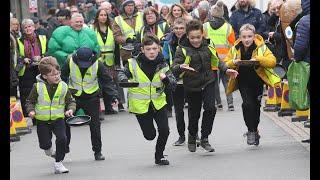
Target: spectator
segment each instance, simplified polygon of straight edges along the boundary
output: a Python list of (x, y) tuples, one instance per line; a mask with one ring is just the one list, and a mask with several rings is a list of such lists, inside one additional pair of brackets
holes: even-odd
[(171, 26), (176, 18), (182, 17), (183, 18), (188, 21), (192, 19), (192, 18), (183, 7), (179, 4), (173, 4), (170, 8), (170, 10), (168, 14), (166, 19), (169, 24), (169, 26)]
[(74, 51), (80, 47), (85, 46), (90, 48), (96, 52), (99, 52), (99, 46), (97, 42), (97, 37), (93, 30), (89, 28), (83, 28), (84, 19), (82, 15), (76, 12), (71, 18), (70, 25), (68, 26), (62, 26), (58, 28), (53, 32), (52, 36), (49, 41), (48, 46), (48, 54), (55, 57), (60, 65), (63, 66), (68, 56), (74, 52)]
[(62, 9), (64, 10), (61, 10), (56, 14), (58, 22), (59, 22), (59, 26), (70, 25), (71, 14), (70, 10), (66, 9)]
[(187, 12), (187, 13), (191, 13), (193, 10), (193, 0), (180, 0), (180, 3), (184, 8)]
[(255, 29), (256, 29), (256, 33), (262, 35), (265, 30), (265, 23), (264, 23), (262, 14), (260, 10), (254, 7), (254, 1), (252, 0), (237, 0), (236, 9), (232, 14), (230, 18), (230, 24), (232, 25), (235, 32), (237, 39), (239, 36), (239, 30), (242, 25), (248, 23), (254, 25)]
[[(114, 30), (114, 34), (116, 38), (116, 41), (121, 45), (134, 43), (136, 39), (136, 33), (142, 28), (143, 24), (143, 18), (142, 13), (137, 11), (134, 0), (125, 0), (122, 4), (121, 14), (115, 18)], [(129, 50), (125, 50), (121, 48), (120, 53), (123, 64), (126, 64), (128, 59), (131, 58), (131, 52), (133, 52)]]
[(16, 38), (12, 35), (14, 34), (10, 33), (10, 96), (13, 96), (17, 98), (17, 87), (19, 82), (17, 73), (15, 69), (17, 64), (17, 55), (18, 57), (17, 51)]
[(95, 0), (96, 6), (97, 11), (98, 10), (103, 2), (106, 2), (106, 0)]
[(145, 3), (141, 0), (134, 0), (135, 2), (135, 6), (139, 12), (143, 12), (144, 8), (144, 4), (142, 3)]
[(112, 9), (112, 4), (109, 2), (106, 1), (102, 3), (101, 2), (100, 9), (104, 9), (107, 13), (109, 18), (110, 18), (114, 19), (116, 16)]
[(266, 14), (265, 12), (264, 14), (264, 18), (266, 25), (266, 30), (263, 34), (263, 37), (266, 41), (267, 39), (266, 44), (268, 47), (272, 52), (276, 58), (277, 59), (277, 63), (281, 63), (287, 69), (291, 61), (289, 59), (287, 50), (285, 37), (282, 30), (281, 21), (279, 17), (280, 13), (280, 8), (284, 1), (280, 0), (271, 0), (269, 9)]
[[(228, 8), (226, 4), (223, 4), (223, 9), (224, 13), (223, 17), (225, 20), (229, 22), (230, 18), (229, 20), (229, 13)], [(208, 1), (210, 5), (210, 7), (211, 7), (216, 4), (218, 0), (208, 0)]]
[(55, 11), (56, 13), (56, 9), (54, 8), (50, 8), (48, 11), (48, 16), (46, 18), (47, 23), (48, 21), (47, 32), (47, 36), (49, 40), (51, 36), (53, 31), (60, 25), (59, 21), (57, 19)]
[(48, 34), (46, 29), (42, 27), (41, 27), (40, 23), (39, 18), (35, 17), (33, 17), (31, 18), (34, 23), (35, 31), (36, 34), (39, 35), (46, 35), (44, 36), (48, 37)]
[(10, 31), (15, 38), (19, 38), (23, 35), (22, 34), (20, 30), (20, 24), (17, 18), (10, 18)]
[(169, 7), (166, 5), (164, 5), (161, 7), (160, 14), (165, 21), (166, 19), (166, 18), (169, 12)]
[(85, 18), (85, 23), (89, 25), (93, 23), (94, 19), (94, 18), (96, 15), (97, 10), (95, 6), (93, 5), (95, 4), (94, 0), (87, 0), (85, 4), (86, 11), (85, 15), (86, 19)]
[[(211, 7), (211, 10), (212, 20), (204, 24), (204, 31), (205, 37), (209, 38), (216, 48), (220, 61), (223, 61), (226, 56), (227, 55), (229, 50), (234, 44), (235, 40), (235, 36), (234, 31), (231, 25), (223, 18), (224, 12), (224, 4), (222, 1), (218, 1), (215, 5)], [(225, 89), (225, 93), (227, 90), (228, 82), (229, 78), (224, 73), (220, 71), (218, 75), (219, 79), (215, 85), (215, 90), (216, 94), (215, 95), (217, 103), (217, 106), (218, 110), (222, 110), (223, 106), (221, 102), (219, 85), (221, 80)], [(228, 110), (230, 111), (234, 111), (233, 99), (232, 94), (227, 95)]]
[(21, 104), (24, 115), (26, 117), (28, 116), (25, 107), (26, 100), (31, 90), (33, 85), (36, 81), (36, 77), (39, 73), (38, 64), (41, 58), (45, 55), (47, 48), (47, 41), (46, 36), (36, 34), (34, 24), (31, 19), (24, 19), (22, 22), (22, 27), (24, 30), (22, 37), (17, 39), (17, 43), (18, 47), (19, 55), (17, 67), (19, 79), (19, 88)]
[(203, 24), (208, 21), (209, 21), (210, 17), (210, 7), (208, 1), (200, 1), (200, 2), (197, 7), (198, 8), (194, 9), (191, 13), (191, 16), (195, 19), (197, 19), (201, 21), (202, 23)]

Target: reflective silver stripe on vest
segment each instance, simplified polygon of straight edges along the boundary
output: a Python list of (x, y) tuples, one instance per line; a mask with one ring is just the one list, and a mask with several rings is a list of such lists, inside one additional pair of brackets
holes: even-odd
[(129, 25), (127, 26), (130, 26), (130, 29), (124, 29), (123, 24), (124, 23), (126, 23), (122, 17), (121, 15), (120, 15), (115, 18), (115, 19), (119, 26), (122, 32), (127, 39), (129, 36), (129, 34), (135, 34), (135, 30)]
[[(134, 76), (133, 79), (137, 82), (139, 82), (139, 80), (136, 69), (137, 69), (137, 64), (136, 59), (132, 58), (131, 61), (131, 63), (133, 71), (134, 74), (132, 75)], [(139, 86), (140, 88), (140, 83)], [(146, 87), (145, 85), (144, 87)]]
[(139, 94), (128, 93), (128, 98), (134, 99), (145, 100), (150, 100), (150, 98), (153, 99), (159, 98), (161, 95), (162, 94), (156, 93), (151, 95), (147, 95)]

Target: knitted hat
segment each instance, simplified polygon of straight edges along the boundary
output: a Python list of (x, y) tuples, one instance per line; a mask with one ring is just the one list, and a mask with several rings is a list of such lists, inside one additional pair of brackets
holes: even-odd
[(211, 7), (211, 15), (214, 17), (223, 18), (224, 12), (223, 7), (224, 3), (222, 1), (218, 1), (216, 4)]
[(122, 3), (122, 7), (124, 7), (129, 4), (131, 3), (135, 3), (134, 0), (124, 0)]

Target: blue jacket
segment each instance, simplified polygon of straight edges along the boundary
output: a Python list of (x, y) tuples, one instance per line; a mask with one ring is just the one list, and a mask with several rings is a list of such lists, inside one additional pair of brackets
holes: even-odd
[(303, 11), (304, 16), (299, 20), (296, 30), (296, 35), (294, 45), (294, 58), (299, 61), (304, 61), (310, 63), (310, 0), (302, 0), (301, 3), (301, 4)]
[(233, 12), (230, 18), (230, 23), (232, 26), (235, 32), (236, 38), (240, 37), (239, 36), (239, 31), (242, 25), (248, 23), (252, 24), (255, 28), (257, 33), (261, 35), (262, 35), (265, 30), (266, 26), (264, 21), (263, 16), (260, 10), (256, 8), (250, 6), (247, 12), (241, 9), (238, 9)]

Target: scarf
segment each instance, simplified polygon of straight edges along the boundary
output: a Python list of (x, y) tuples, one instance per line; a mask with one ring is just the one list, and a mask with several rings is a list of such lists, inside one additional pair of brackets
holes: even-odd
[(41, 50), (40, 43), (38, 42), (36, 34), (33, 34), (31, 38), (26, 37), (24, 40), (25, 52), (25, 57), (27, 57), (31, 59), (33, 59), (35, 55), (36, 56), (41, 56)]

